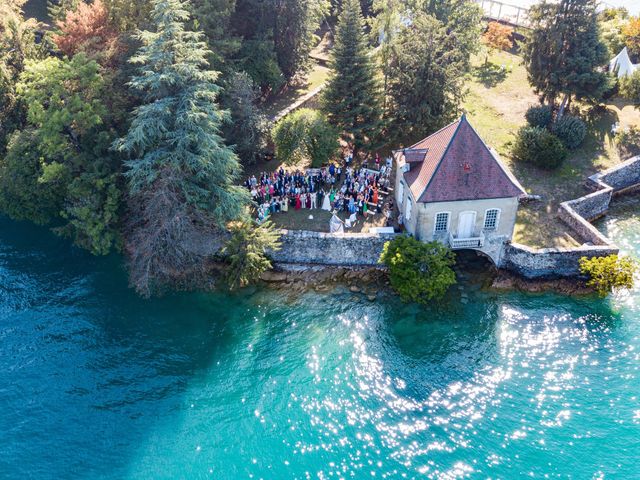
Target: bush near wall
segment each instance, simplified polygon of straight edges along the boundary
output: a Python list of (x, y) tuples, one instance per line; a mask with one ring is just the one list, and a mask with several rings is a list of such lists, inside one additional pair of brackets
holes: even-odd
[(590, 276), (587, 285), (594, 288), (600, 296), (604, 296), (617, 289), (624, 288), (629, 289), (633, 287), (634, 281), (634, 275), (637, 269), (636, 263), (628, 257), (620, 257), (617, 255), (611, 255), (604, 257), (596, 257), (588, 258), (583, 256), (580, 260), (580, 273)]
[(389, 269), (389, 276), (391, 285), (404, 301), (411, 301), (424, 304), (443, 298), (450, 286), (456, 283), (456, 278), (452, 267), (455, 263), (455, 255), (449, 248), (437, 241), (425, 243), (408, 236), (402, 235), (389, 242), (385, 243), (379, 262), (385, 264)]

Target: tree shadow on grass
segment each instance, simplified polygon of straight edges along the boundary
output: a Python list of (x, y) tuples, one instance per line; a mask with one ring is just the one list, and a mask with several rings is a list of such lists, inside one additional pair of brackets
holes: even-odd
[(502, 66), (489, 62), (473, 68), (473, 78), (487, 88), (493, 88), (506, 79), (508, 75), (507, 69)]
[(603, 105), (599, 105), (589, 109), (586, 120), (588, 129), (585, 142), (594, 141), (602, 145), (606, 142), (611, 133), (611, 126), (619, 121), (618, 113), (613, 110)]

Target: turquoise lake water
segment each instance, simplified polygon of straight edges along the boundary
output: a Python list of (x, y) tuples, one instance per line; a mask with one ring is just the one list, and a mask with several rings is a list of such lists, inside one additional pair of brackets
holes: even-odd
[[(41, 229), (0, 219), (0, 479), (170, 479), (505, 478), (640, 479), (640, 290), (606, 299), (483, 292), (472, 280), (462, 284), (469, 301), (465, 304), (457, 287), (446, 304), (437, 308), (404, 305), (389, 296), (373, 304), (341, 289), (331, 294), (310, 293), (293, 299), (272, 291), (251, 290), (232, 295), (179, 294), (152, 301), (139, 300), (126, 286), (126, 278), (118, 257), (95, 259)], [(634, 218), (635, 204), (601, 224), (627, 251), (640, 255), (640, 220)]]

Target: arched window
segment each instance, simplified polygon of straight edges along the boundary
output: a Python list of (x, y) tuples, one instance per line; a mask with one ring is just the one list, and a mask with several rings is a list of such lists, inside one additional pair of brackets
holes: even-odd
[(493, 231), (497, 229), (499, 224), (500, 213), (500, 209), (489, 209), (485, 211), (484, 230)]
[(411, 219), (412, 209), (412, 202), (410, 198), (407, 198), (407, 200), (405, 210), (405, 218), (407, 221)]
[(404, 186), (401, 180), (399, 183), (398, 197), (398, 201), (399, 205), (402, 205), (403, 201), (404, 193)]
[(449, 228), (450, 212), (440, 212), (435, 215), (434, 226), (434, 233), (444, 233), (448, 232)]

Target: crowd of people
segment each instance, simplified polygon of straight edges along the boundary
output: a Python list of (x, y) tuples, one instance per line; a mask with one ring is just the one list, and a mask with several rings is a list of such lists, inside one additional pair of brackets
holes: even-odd
[(375, 158), (376, 169), (369, 169), (365, 163), (359, 168), (352, 168), (352, 154), (345, 156), (343, 166), (332, 164), (322, 168), (303, 171), (287, 172), (283, 168), (271, 173), (263, 172), (258, 178), (254, 175), (246, 180), (245, 186), (251, 193), (252, 198), (257, 205), (258, 222), (263, 222), (270, 214), (304, 209), (320, 209), (337, 212), (348, 212), (352, 219), (354, 215), (366, 215), (370, 212), (378, 213), (382, 211), (379, 205), (380, 189), (387, 190), (389, 187), (391, 168), (390, 160), (381, 166), (380, 158), (377, 154)]

